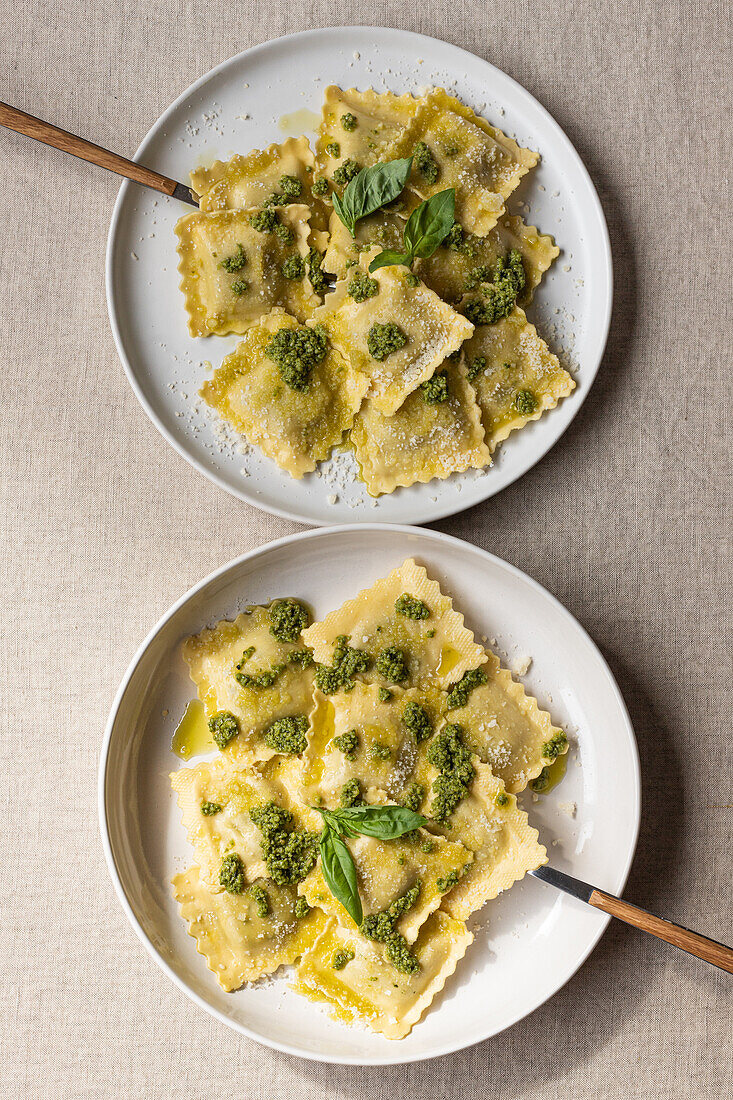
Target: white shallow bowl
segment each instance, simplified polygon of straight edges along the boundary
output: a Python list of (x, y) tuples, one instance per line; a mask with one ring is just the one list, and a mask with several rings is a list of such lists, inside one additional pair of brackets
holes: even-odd
[(614, 893), (623, 889), (636, 844), (640, 811), (640, 778), (635, 738), (620, 692), (601, 654), (574, 618), (536, 582), (505, 562), (464, 542), (436, 532), (385, 525), (354, 525), (303, 532), (274, 542), (224, 566), (185, 594), (152, 630), (136, 654), (118, 691), (106, 729), (100, 768), (99, 809), (106, 858), (120, 901), (140, 938), (160, 966), (195, 1003), (237, 1031), (276, 1049), (314, 1060), (358, 1064), (388, 1064), (426, 1059), (474, 1044), (513, 1024), (551, 997), (581, 965), (606, 927), (607, 917), (535, 880), (526, 879), (471, 918), (476, 938), (431, 1010), (406, 1039), (396, 1042), (332, 1022), (323, 1010), (290, 991), (284, 979), (224, 994), (196, 950), (171, 896), (170, 879), (193, 861), (167, 775), (181, 765), (170, 749), (172, 734), (194, 690), (178, 648), (183, 637), (247, 607), (285, 594), (303, 597), (320, 617), (412, 555), (450, 592), (470, 627), (508, 661), (529, 655), (534, 659), (524, 684), (569, 732), (571, 748), (566, 778), (547, 796), (523, 802), (547, 847), (552, 865)]
[(242, 337), (192, 339), (188, 336), (177, 267), (175, 221), (192, 208), (131, 183), (122, 185), (110, 226), (107, 257), (107, 290), (109, 313), (117, 348), (135, 392), (154, 424), (185, 459), (226, 491), (267, 511), (305, 523), (320, 525), (359, 521), (427, 523), (469, 507), (503, 489), (534, 465), (563, 433), (589, 391), (605, 347), (612, 302), (611, 256), (605, 219), (595, 188), (572, 144), (544, 108), (516, 82), (490, 64), (457, 47), (421, 35), (386, 28), (340, 27), (293, 34), (247, 50), (211, 71), (188, 89), (156, 122), (135, 155), (141, 162), (185, 183), (192, 167), (281, 140), (289, 133), (312, 132), (327, 84), (417, 93), (428, 84), (442, 84), (525, 145), (541, 152), (542, 160), (509, 202), (509, 208), (556, 238), (562, 253), (542, 284), (528, 313), (574, 375), (578, 389), (555, 410), (511, 437), (499, 448), (493, 468), (401, 489), (374, 502), (354, 475), (356, 467), (350, 454), (322, 465), (322, 477), (314, 473), (297, 482), (256, 451), (244, 456), (233, 433), (222, 434), (221, 422), (210, 417), (197, 394), (203, 382)]

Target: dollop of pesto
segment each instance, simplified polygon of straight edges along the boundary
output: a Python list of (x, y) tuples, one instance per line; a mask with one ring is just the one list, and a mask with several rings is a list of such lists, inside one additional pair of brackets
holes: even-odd
[(465, 316), (475, 325), (494, 324), (510, 314), (514, 308), (518, 296), (525, 287), (526, 280), (521, 253), (516, 249), (511, 249), (507, 256), (497, 261), (492, 274), (493, 282), (482, 282), (481, 287), (482, 297), (469, 299), (465, 304), (464, 309)]
[(348, 963), (355, 958), (355, 952), (351, 947), (340, 948), (335, 951), (332, 957), (331, 963), (331, 967), (335, 970), (339, 971), (344, 969)]
[(302, 919), (307, 916), (311, 909), (311, 907), (305, 898), (301, 896), (296, 901), (294, 911), (295, 919)]
[(550, 774), (549, 767), (545, 766), (537, 777), (530, 781), (529, 785), (532, 791), (536, 793), (542, 792), (549, 786), (550, 780)]
[(347, 287), (347, 293), (358, 305), (377, 295), (379, 290), (379, 285), (376, 280), (368, 276), (365, 272), (357, 271), (352, 277)]
[(430, 609), (422, 600), (407, 593), (403, 593), (395, 602), (395, 609), (397, 613), (413, 620), (424, 620), (430, 618)]
[(239, 279), (232, 282), (231, 287), (233, 293), (238, 297), (240, 297), (248, 291), (249, 285), (247, 281), (242, 279)]
[(280, 753), (289, 754), (298, 754), (304, 751), (307, 746), (307, 738), (308, 720), (305, 715), (283, 717), (275, 720), (265, 731), (263, 740), (267, 746)]
[(477, 356), (468, 366), (467, 374), (469, 381), (475, 380), (485, 369), (487, 364), (487, 360), (485, 356)]
[(280, 179), (278, 185), (281, 193), (291, 201), (301, 196), (303, 188), (300, 180), (295, 176), (284, 174)]
[(303, 669), (308, 668), (313, 664), (314, 660), (312, 651), (307, 648), (290, 651), (286, 656), (287, 663), (291, 663), (299, 665)]
[(242, 687), (251, 689), (260, 690), (268, 688), (274, 684), (278, 677), (285, 669), (285, 663), (281, 662), (274, 665), (255, 674), (251, 674), (244, 671), (244, 666), (255, 652), (255, 646), (250, 646), (243, 653), (234, 670), (234, 678)]
[(492, 281), (493, 275), (493, 270), (491, 266), (487, 264), (483, 264), (472, 269), (466, 279), (465, 288), (466, 291), (473, 290), (482, 283), (487, 283)]
[(342, 688), (347, 691), (353, 688), (356, 675), (367, 670), (371, 662), (369, 654), (364, 651), (348, 646), (349, 637), (345, 635), (339, 635), (335, 641), (331, 666), (318, 665), (315, 674), (315, 683), (319, 690), (325, 695), (334, 694)]
[(417, 170), (423, 178), (429, 184), (435, 184), (439, 176), (439, 167), (428, 145), (424, 142), (420, 141), (415, 146), (413, 153), (413, 162)]
[(430, 629), (426, 631), (426, 636), (427, 638), (431, 638), (435, 637), (437, 631), (433, 628)]
[(310, 247), (307, 259), (308, 278), (315, 293), (322, 297), (325, 295), (329, 288), (329, 284), (325, 274), (322, 269), (324, 254), (314, 247)]
[(444, 893), (453, 888), (458, 882), (461, 876), (458, 871), (454, 869), (449, 874), (444, 877), (438, 877), (436, 883), (438, 890)]
[(420, 280), (417, 275), (412, 272), (408, 271), (405, 275), (405, 282), (409, 287), (414, 288), (420, 285)]
[(390, 683), (398, 684), (406, 680), (410, 676), (404, 652), (396, 646), (389, 646), (382, 650), (377, 657), (375, 667), (378, 674)]
[(355, 161), (351, 159), (347, 159), (334, 171), (333, 180), (338, 186), (345, 186), (360, 172), (360, 165)]
[(341, 751), (348, 761), (354, 761), (358, 749), (359, 739), (356, 729), (351, 729), (333, 738), (333, 743), (337, 749)]
[(470, 752), (464, 744), (460, 727), (454, 724), (447, 724), (435, 736), (427, 752), (427, 759), (440, 773), (432, 784), (433, 798), (430, 809), (430, 815), (438, 824), (447, 825), (453, 812), (466, 795), (475, 775)]
[(378, 700), (383, 703), (391, 701), (392, 697), (392, 692), (388, 689), (381, 686), (378, 690)]
[(316, 365), (323, 361), (328, 351), (328, 342), (325, 330), (320, 324), (313, 328), (301, 326), (295, 329), (284, 328), (275, 333), (272, 339), (265, 349), (265, 355), (277, 364), (280, 375), (285, 383), (296, 392), (309, 393), (311, 375)]
[(460, 251), (464, 242), (466, 235), (460, 223), (455, 222), (442, 242), (443, 246), (455, 251)]
[(405, 705), (401, 714), (401, 721), (413, 735), (418, 743), (428, 739), (432, 736), (433, 730), (430, 718), (424, 707), (411, 699)]
[(326, 145), (326, 153), (330, 156), (336, 158), (340, 157), (341, 150), (340, 149), (340, 144), (337, 142), (332, 142)]
[(432, 377), (421, 383), (421, 390), (423, 398), (427, 404), (435, 405), (443, 403), (447, 400), (449, 395), (448, 378), (447, 371), (443, 370), (435, 373)]
[(250, 810), (249, 817), (261, 832), (260, 848), (267, 867), (269, 877), (278, 885), (287, 885), (302, 881), (317, 862), (319, 835), (294, 828), (295, 820), (291, 812), (272, 801)]
[(245, 265), (246, 261), (246, 257), (244, 249), (241, 243), (238, 243), (234, 254), (220, 261), (219, 266), (229, 273), (235, 273), (240, 271)]
[(340, 122), (343, 129), (348, 132), (353, 132), (357, 126), (357, 120), (354, 114), (350, 112), (348, 112), (341, 116)]
[(328, 180), (324, 177), (319, 177), (313, 181), (311, 189), (314, 195), (321, 196), (327, 195), (329, 192)]
[(405, 346), (408, 341), (408, 337), (398, 325), (393, 322), (376, 323), (371, 327), (367, 337), (367, 346), (370, 354), (374, 359), (381, 361)]
[(435, 851), (437, 846), (435, 841), (430, 839), (424, 839), (420, 845), (420, 850), (425, 854), (431, 854)]
[(239, 894), (243, 893), (246, 884), (245, 879), (245, 870), (243, 862), (239, 855), (235, 853), (231, 853), (222, 860), (219, 872), (219, 884), (228, 892), (234, 894)]
[(278, 221), (274, 229), (275, 235), (285, 244), (291, 244), (294, 240), (294, 234), (291, 228), (283, 224)]
[(527, 390), (522, 390), (517, 392), (514, 402), (516, 408), (519, 413), (524, 416), (531, 416), (535, 411), (537, 407), (537, 402), (536, 398), (532, 392)]
[(238, 735), (239, 731), (239, 725), (235, 716), (230, 711), (222, 711), (215, 714), (209, 719), (208, 726), (215, 743), (220, 750), (224, 749), (234, 737)]
[(250, 215), (249, 219), (250, 223), (255, 230), (259, 232), (274, 232), (279, 223), (276, 212), (270, 209), (263, 209)]
[(276, 601), (269, 607), (270, 634), (279, 641), (285, 643), (294, 643), (299, 639), (301, 632), (310, 624), (310, 616), (303, 604), (291, 598)]
[(281, 271), (284, 277), (290, 280), (300, 280), (305, 276), (306, 268), (306, 260), (301, 256), (296, 254), (288, 257), (284, 260), (281, 267)]
[(450, 686), (446, 701), (448, 709), (456, 709), (467, 705), (470, 694), (473, 689), (487, 683), (487, 676), (483, 669), (473, 669), (465, 672), (459, 681)]
[(380, 742), (374, 742), (370, 747), (370, 756), (372, 760), (386, 760), (390, 759), (392, 754), (390, 748)]
[(266, 918), (270, 912), (270, 905), (268, 896), (264, 888), (260, 885), (255, 883), (250, 886), (246, 891), (255, 903), (257, 914), (260, 918)]
[(568, 743), (566, 734), (560, 730), (548, 741), (542, 745), (542, 754), (545, 759), (554, 760), (566, 750)]
[(502, 808), (508, 805), (510, 800), (509, 795), (502, 791), (498, 791), (496, 795), (494, 800), (496, 807)]
[(343, 784), (340, 793), (340, 805), (345, 808), (361, 804), (362, 800), (362, 795), (360, 781), (356, 778), (352, 778)]
[(203, 816), (213, 816), (221, 812), (223, 808), (220, 804), (209, 801), (203, 801), (200, 808)]
[(407, 789), (403, 795), (401, 800), (401, 804), (414, 812), (418, 812), (425, 796), (425, 789), (423, 785), (414, 781)]
[(395, 925), (398, 919), (416, 904), (422, 887), (419, 879), (409, 890), (383, 911), (365, 917), (360, 927), (363, 936), (385, 945), (387, 958), (398, 971), (407, 975), (415, 974), (420, 968), (419, 960), (411, 952), (403, 935), (396, 930)]

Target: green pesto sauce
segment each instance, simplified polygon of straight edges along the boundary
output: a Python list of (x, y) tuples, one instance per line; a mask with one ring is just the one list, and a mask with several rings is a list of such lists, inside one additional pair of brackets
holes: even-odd
[(298, 178), (291, 175), (283, 175), (279, 181), (279, 189), (290, 201), (301, 196), (303, 188), (301, 182)]
[(223, 808), (220, 804), (208, 801), (203, 801), (200, 808), (203, 816), (213, 816), (221, 812)]
[(276, 212), (270, 209), (258, 211), (252, 214), (249, 219), (250, 223), (255, 230), (259, 232), (274, 232), (279, 223)]
[(375, 323), (368, 332), (367, 345), (370, 355), (375, 359), (381, 361), (405, 346), (408, 341), (408, 337), (397, 324), (390, 322), (385, 323)]
[(494, 800), (496, 807), (502, 808), (508, 805), (510, 800), (509, 795), (502, 791), (498, 791), (496, 795)]
[(331, 666), (318, 665), (315, 674), (316, 685), (323, 694), (334, 694), (341, 688), (348, 691), (353, 687), (356, 675), (367, 670), (371, 662), (369, 654), (362, 650), (353, 648), (348, 645), (349, 637), (345, 635), (339, 635), (335, 641)]
[(433, 739), (427, 753), (427, 759), (440, 772), (432, 785), (433, 799), (430, 809), (430, 814), (438, 824), (447, 825), (451, 815), (465, 796), (475, 776), (475, 770), (471, 761), (471, 754), (464, 744), (460, 727), (454, 724), (447, 724)]
[(567, 737), (564, 731), (558, 731), (550, 740), (542, 745), (542, 752), (543, 758), (554, 761), (566, 750), (568, 743)]
[(337, 142), (332, 142), (326, 145), (326, 153), (331, 156), (336, 158), (340, 157), (340, 144)]
[(426, 839), (421, 842), (420, 846), (420, 850), (425, 854), (431, 854), (435, 851), (436, 847), (436, 842), (430, 839)]
[(219, 884), (228, 892), (234, 894), (242, 894), (245, 888), (245, 868), (240, 856), (235, 853), (231, 853), (224, 857), (220, 866), (219, 877)]
[(342, 128), (347, 132), (353, 132), (357, 127), (357, 120), (353, 113), (348, 112), (342, 115), (340, 120)]
[(439, 174), (439, 167), (430, 149), (425, 142), (420, 141), (416, 145), (413, 152), (413, 162), (417, 170), (426, 182), (430, 184), (436, 184)]
[(291, 228), (279, 222), (275, 225), (274, 234), (285, 244), (291, 244), (294, 240), (294, 234)]
[(222, 260), (218, 265), (229, 273), (235, 273), (240, 271), (245, 265), (246, 261), (246, 257), (243, 246), (240, 242), (237, 246), (234, 254)]
[(360, 167), (358, 163), (351, 159), (347, 159), (334, 171), (333, 180), (338, 186), (345, 186), (359, 173)]
[(468, 366), (467, 372), (469, 381), (472, 381), (477, 378), (479, 374), (485, 370), (487, 363), (486, 356), (477, 356)]
[(459, 871), (454, 869), (446, 876), (437, 878), (436, 883), (438, 890), (444, 893), (453, 888), (458, 882), (460, 878)]
[(223, 750), (228, 744), (239, 732), (239, 725), (237, 719), (231, 712), (225, 711), (221, 711), (212, 716), (209, 720), (208, 725), (214, 741), (219, 749)]
[(340, 805), (345, 808), (361, 804), (362, 800), (361, 784), (358, 778), (352, 778), (343, 784), (340, 793)]
[(441, 404), (447, 401), (449, 395), (448, 378), (447, 371), (443, 370), (435, 373), (432, 377), (423, 382), (420, 387), (424, 399), (426, 403), (433, 405)]
[(407, 789), (401, 799), (401, 804), (414, 812), (418, 811), (422, 803), (425, 796), (425, 789), (423, 785), (414, 781)]
[(416, 904), (421, 888), (419, 879), (412, 888), (381, 912), (365, 917), (360, 927), (363, 936), (385, 945), (387, 958), (398, 971), (407, 975), (414, 975), (420, 968), (419, 960), (411, 953), (404, 937), (395, 928), (396, 921)]
[(328, 351), (328, 342), (325, 330), (320, 324), (312, 328), (301, 326), (296, 329), (284, 328), (277, 332), (265, 349), (265, 355), (277, 364), (280, 375), (285, 383), (296, 392), (309, 393), (311, 375), (316, 365), (323, 361)]
[(390, 646), (382, 650), (376, 660), (375, 667), (378, 674), (390, 683), (398, 684), (406, 680), (410, 676), (404, 653), (401, 649), (395, 646)]
[(415, 701), (409, 700), (402, 709), (401, 720), (404, 725), (413, 735), (418, 743), (430, 738), (433, 732), (431, 720), (425, 708)]
[(491, 274), (493, 282), (481, 282), (481, 298), (472, 298), (465, 303), (464, 312), (467, 318), (474, 324), (494, 324), (510, 314), (514, 308), (518, 296), (525, 287), (526, 279), (521, 254), (518, 249), (513, 249), (503, 258), (498, 260)]
[(381, 686), (378, 690), (378, 700), (383, 703), (391, 701), (392, 697), (392, 692), (388, 689)]
[(314, 866), (317, 858), (319, 838), (317, 834), (294, 828), (294, 818), (291, 812), (273, 802), (269, 802), (251, 810), (249, 816), (261, 833), (260, 847), (267, 867), (269, 877), (278, 885), (286, 885), (301, 882)]
[(284, 662), (278, 663), (253, 675), (244, 671), (244, 666), (255, 652), (255, 646), (250, 646), (243, 652), (242, 656), (235, 666), (234, 678), (242, 687), (259, 690), (271, 687), (275, 682), (280, 674), (284, 671), (286, 666)]
[(266, 745), (279, 753), (292, 754), (298, 754), (304, 751), (307, 746), (307, 738), (308, 720), (306, 716), (300, 715), (279, 718), (272, 723), (265, 732), (263, 739)]
[(409, 287), (414, 288), (420, 285), (420, 280), (417, 275), (412, 272), (407, 272), (405, 275), (405, 282)]
[(471, 692), (474, 688), (487, 683), (487, 674), (481, 669), (473, 669), (465, 672), (459, 681), (450, 687), (446, 701), (448, 710), (466, 706)]
[(321, 196), (327, 195), (329, 191), (329, 187), (327, 179), (324, 177), (319, 177), (313, 181), (311, 188), (314, 195)]
[(372, 760), (386, 760), (390, 759), (392, 754), (389, 747), (379, 742), (374, 742), (370, 748), (370, 756)]
[(325, 295), (329, 288), (329, 284), (325, 274), (322, 269), (324, 254), (314, 247), (310, 247), (307, 259), (308, 278), (315, 293), (322, 297)]
[(370, 277), (365, 272), (359, 271), (352, 276), (347, 288), (347, 293), (358, 305), (377, 295), (379, 290), (379, 286), (378, 282)]
[(274, 602), (269, 608), (270, 634), (279, 641), (285, 643), (292, 643), (297, 641), (302, 631), (309, 625), (310, 617), (306, 608), (299, 601), (290, 598)]
[(306, 647), (301, 650), (294, 650), (289, 652), (286, 656), (286, 662), (296, 664), (303, 669), (311, 666), (314, 660), (312, 651)]
[(491, 266), (487, 264), (483, 264), (476, 267), (470, 272), (466, 280), (465, 289), (467, 291), (473, 290), (481, 284), (491, 282), (493, 277), (493, 270)]
[(349, 761), (353, 761), (356, 756), (359, 740), (356, 729), (351, 729), (333, 738), (333, 743), (344, 755)]
[(355, 958), (355, 951), (351, 948), (339, 948), (334, 953), (332, 957), (331, 965), (333, 969), (339, 971), (344, 969), (348, 963)]
[(407, 593), (402, 593), (395, 603), (395, 609), (397, 613), (405, 616), (413, 620), (424, 620), (430, 618), (430, 609), (423, 601)]
[(270, 912), (270, 905), (268, 895), (262, 886), (258, 884), (253, 884), (248, 888), (247, 892), (254, 902), (257, 910), (257, 915), (261, 918), (266, 918)]
[(299, 280), (304, 278), (306, 270), (306, 260), (301, 256), (296, 254), (288, 257), (284, 260), (281, 267), (281, 271), (284, 277), (290, 280)]
[(517, 392), (514, 402), (516, 408), (519, 413), (524, 416), (531, 416), (535, 411), (537, 407), (537, 402), (536, 398), (532, 392), (527, 390), (522, 390)]
[(247, 281), (243, 279), (239, 279), (232, 282), (231, 287), (233, 293), (238, 297), (240, 297), (248, 291), (249, 285)]
[(431, 638), (435, 637), (436, 633), (436, 631), (433, 627), (426, 632), (426, 636), (427, 638)]
[(307, 916), (311, 909), (311, 907), (305, 898), (299, 896), (295, 904), (294, 913), (296, 919), (302, 919)]

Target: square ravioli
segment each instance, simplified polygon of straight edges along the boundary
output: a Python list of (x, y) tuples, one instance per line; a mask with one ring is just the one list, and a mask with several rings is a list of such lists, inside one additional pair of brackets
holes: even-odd
[[(465, 367), (448, 360), (432, 378), (412, 392), (392, 416), (384, 417), (368, 398), (355, 418), (351, 438), (361, 475), (371, 496), (392, 492), (398, 487), (442, 479), (471, 468), (478, 469), (491, 464), (491, 454), (485, 443), (480, 410), (472, 387), (467, 381)], [(425, 394), (428, 387), (435, 389), (435, 395)]]
[[(267, 879), (254, 884), (260, 890), (235, 894), (211, 891), (202, 880), (197, 865), (173, 878), (174, 895), (199, 951), (224, 990), (230, 992), (265, 975), (274, 973), (280, 966), (293, 963), (313, 946), (327, 925), (326, 918), (313, 908), (299, 917), (297, 911), (298, 897), (294, 886), (279, 887)], [(267, 915), (262, 915), (263, 903), (268, 909)]]
[(539, 708), (537, 701), (517, 682), (494, 654), (487, 652), (487, 660), (480, 670), (486, 680), (471, 689), (465, 705), (448, 710), (448, 721), (460, 725), (466, 745), (483, 762), (489, 765), (494, 775), (501, 779), (510, 793), (519, 793), (559, 756), (567, 752), (568, 742), (563, 730), (553, 725), (551, 715)]
[(255, 149), (245, 155), (236, 154), (227, 161), (216, 160), (209, 168), (196, 168), (190, 175), (192, 189), (200, 196), (199, 203), (201, 211), (285, 206), (294, 202), (306, 204), (311, 212), (311, 227), (326, 229), (329, 208), (311, 191), (315, 161), (307, 137), (289, 137), (282, 144), (273, 144), (264, 150)]
[(309, 208), (298, 203), (275, 210), (230, 210), (191, 213), (179, 219), (175, 227), (178, 238), (179, 268), (190, 335), (195, 336), (221, 335), (242, 333), (263, 314), (275, 307), (287, 309), (300, 319), (305, 319), (321, 303), (306, 276), (308, 254)]
[[(414, 942), (422, 925), (431, 913), (438, 909), (449, 884), (461, 876), (474, 857), (473, 852), (460, 843), (419, 830), (395, 840), (385, 841), (362, 835), (345, 840), (352, 855), (365, 919), (385, 912), (391, 906), (412, 892), (409, 908), (402, 912), (393, 924), (394, 929), (409, 945)], [(298, 891), (311, 906), (318, 907), (345, 927), (357, 934), (357, 927), (347, 911), (328, 889), (319, 863), (301, 884)]]
[[(451, 599), (442, 593), (438, 582), (429, 579), (426, 570), (412, 559), (407, 559), (402, 565), (304, 631), (303, 640), (314, 652), (315, 660), (328, 669), (334, 670), (332, 663), (340, 637), (349, 639), (350, 652), (345, 654), (345, 662), (364, 666), (347, 679), (375, 683), (387, 689), (394, 685), (404, 688), (444, 689), (468, 670), (483, 663), (484, 651), (464, 624), (463, 616), (453, 608)], [(332, 694), (349, 686), (336, 668), (332, 675), (316, 670), (316, 684), (322, 691)], [(365, 654), (361, 660), (352, 657), (354, 649)]]
[[(240, 767), (220, 757), (211, 762), (203, 762), (192, 768), (182, 768), (170, 775), (171, 786), (177, 794), (184, 827), (195, 851), (203, 882), (214, 891), (224, 888), (220, 878), (226, 870), (225, 860), (233, 856), (237, 858), (237, 868), (244, 883), (251, 884), (268, 874), (267, 861), (263, 851), (263, 832), (249, 814), (253, 811), (272, 803), (293, 816), (287, 832), (302, 831), (310, 825), (318, 827), (318, 815), (297, 803), (293, 797), (295, 781), (291, 762), (274, 761), (258, 769)], [(309, 871), (315, 862), (315, 847), (312, 860), (308, 854), (312, 845), (306, 838), (303, 856)]]
[[(419, 962), (419, 969), (411, 975), (399, 974), (388, 960), (382, 947), (344, 929), (334, 922), (327, 927), (313, 946), (304, 955), (298, 968), (294, 990), (314, 1001), (329, 1004), (334, 1019), (347, 1024), (362, 1021), (374, 1031), (394, 1040), (405, 1037), (419, 1020), (455, 969), (473, 938), (463, 922), (451, 918), (437, 911), (425, 923), (412, 950)], [(334, 968), (336, 957), (350, 959), (341, 969)]]
[(499, 260), (505, 258), (512, 249), (517, 249), (521, 255), (525, 276), (525, 285), (518, 299), (520, 305), (527, 305), (545, 273), (560, 253), (551, 236), (540, 234), (537, 229), (524, 223), (520, 217), (504, 214), (486, 236), (480, 237), (460, 231), (453, 231), (429, 258), (417, 261), (415, 270), (422, 280), (443, 299), (451, 303), (458, 303), (466, 293), (484, 281)]
[[(377, 410), (387, 416), (392, 415), (415, 388), (429, 378), (450, 354), (456, 352), (473, 331), (471, 323), (445, 303), (423, 284), (413, 285), (405, 268), (393, 266), (380, 269), (368, 277), (362, 267), (359, 278), (355, 279), (356, 269), (338, 282), (334, 291), (316, 312), (310, 324), (321, 324), (334, 345), (354, 368), (370, 379), (369, 397)], [(351, 296), (357, 283), (361, 286), (367, 277), (378, 287), (375, 293), (358, 301)]]
[(384, 794), (398, 802), (407, 791), (417, 756), (417, 745), (435, 729), (441, 715), (439, 708), (420, 691), (394, 688), (382, 695), (383, 690), (374, 685), (356, 683), (351, 691), (328, 697), (316, 690), (307, 748), (302, 757), (302, 788), (300, 796), (303, 801), (333, 808), (363, 798), (370, 804), (384, 802)]
[[(299, 635), (293, 642), (280, 641), (274, 634), (273, 609), (288, 601), (276, 601), (269, 607), (253, 606), (232, 621), (225, 620), (186, 639), (182, 646), (182, 653), (209, 720), (222, 713), (229, 715), (227, 741), (217, 741), (226, 756), (243, 765), (268, 759), (278, 751), (268, 733), (273, 724), (283, 719), (297, 718), (302, 726), (312, 708), (314, 673)], [(307, 613), (297, 601), (291, 601), (302, 610), (303, 622), (307, 622)]]
[(416, 194), (413, 205), (447, 188), (454, 187), (456, 200), (456, 218), (465, 229), (480, 236), (489, 232), (504, 211), (504, 200), (514, 191), (522, 177), (538, 160), (537, 154), (523, 148), (438, 87), (423, 100), (403, 142), (401, 155), (414, 155), (414, 160), (409, 185)]
[(417, 110), (419, 101), (408, 94), (398, 96), (388, 92), (378, 93), (371, 89), (360, 93), (355, 89), (343, 90), (334, 85), (325, 88), (321, 122), (316, 148), (316, 175), (324, 176), (340, 190), (346, 182), (338, 169), (357, 170), (381, 161), (394, 159), (402, 155), (395, 150)]
[(402, 250), (406, 220), (397, 210), (405, 205), (399, 198), (387, 208), (381, 208), (374, 213), (357, 221), (353, 236), (334, 211), (329, 221), (329, 238), (323, 262), (324, 269), (342, 279), (348, 275), (351, 268), (356, 266), (362, 253), (369, 251), (373, 248)]
[(498, 444), (529, 421), (539, 419), (543, 412), (556, 406), (559, 400), (574, 391), (575, 382), (541, 338), (522, 310), (516, 307), (510, 315), (494, 324), (478, 326), (473, 336), (463, 348), (468, 369), (468, 375), (480, 406), (487, 444), (492, 453)]
[[(325, 459), (350, 427), (369, 385), (368, 379), (350, 366), (326, 337), (319, 348), (312, 329), (301, 331), (296, 319), (279, 310), (274, 310), (251, 327), (235, 350), (226, 357), (211, 379), (199, 391), (206, 402), (280, 467), (297, 479), (314, 470), (319, 461)], [(299, 335), (304, 331), (314, 348), (313, 355), (297, 346), (294, 338), (292, 351), (278, 348), (279, 334), (288, 329)]]

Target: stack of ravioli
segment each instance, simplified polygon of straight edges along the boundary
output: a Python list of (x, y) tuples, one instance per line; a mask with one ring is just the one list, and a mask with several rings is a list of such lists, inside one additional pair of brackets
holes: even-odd
[[(200, 394), (220, 416), (294, 478), (302, 478), (340, 446), (352, 446), (363, 481), (372, 495), (490, 465), (497, 444), (570, 394), (575, 384), (523, 313), (538, 283), (559, 253), (553, 239), (506, 212), (505, 202), (538, 158), (440, 88), (418, 97), (328, 87), (315, 152), (303, 136), (194, 171), (190, 177), (201, 208), (178, 222), (181, 282), (192, 336), (243, 334), (243, 339), (203, 387)], [(383, 248), (400, 248), (406, 219), (421, 202), (451, 187), (455, 194), (455, 226), (432, 255), (408, 267), (393, 265), (374, 271), (369, 297), (355, 291), (375, 255)], [(400, 198), (357, 222), (353, 235), (333, 210), (332, 193), (342, 194), (359, 169), (413, 155), (411, 175)], [(327, 335), (327, 350), (312, 367), (306, 386), (293, 388), (267, 351), (278, 332), (306, 327)], [(480, 305), (509, 254), (521, 258), (522, 285), (498, 319), (489, 318)], [(367, 340), (374, 326), (397, 325), (405, 339), (402, 346), (376, 359)], [(424, 387), (434, 376), (442, 376), (438, 389)], [(324, 272), (337, 279), (332, 293)]]
[[(290, 598), (254, 608), (185, 640), (183, 651), (219, 751), (214, 760), (179, 769), (170, 776), (197, 863), (173, 879), (175, 896), (199, 951), (225, 991), (231, 990), (297, 962), (294, 990), (329, 1007), (337, 1021), (363, 1024), (393, 1040), (406, 1036), (450, 976), (474, 937), (465, 924), (470, 915), (548, 858), (515, 796), (568, 748), (567, 736), (467, 629), (462, 616), (423, 567), (411, 559), (313, 625), (303, 604)], [(365, 920), (358, 926), (328, 888), (317, 852), (323, 822), (318, 807), (335, 810), (342, 806), (407, 806), (425, 817), (426, 825), (391, 841), (362, 835), (348, 839)], [(388, 937), (374, 938), (373, 929), (386, 920)]]

